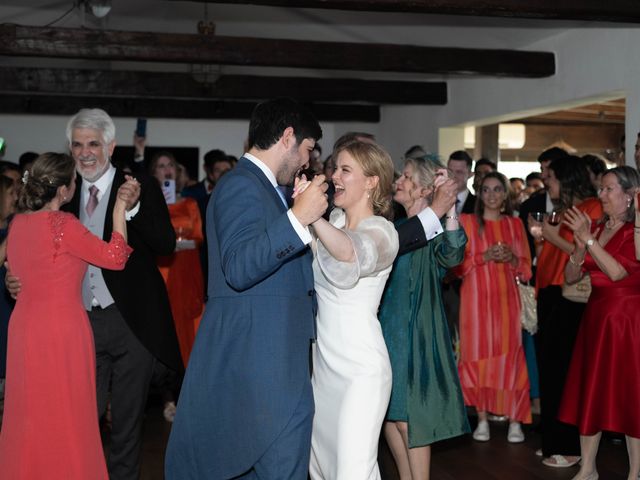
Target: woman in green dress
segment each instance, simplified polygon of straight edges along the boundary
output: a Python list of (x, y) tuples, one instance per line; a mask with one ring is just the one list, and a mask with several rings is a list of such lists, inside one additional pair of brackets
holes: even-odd
[[(468, 433), (469, 429), (449, 332), (442, 303), (441, 280), (447, 269), (456, 266), (463, 260), (466, 238), (453, 208), (445, 216), (445, 231), (430, 241), (425, 247), (397, 258), (382, 300), (379, 316), (392, 365), (393, 379), (391, 398), (384, 427), (385, 437), (394, 457), (401, 479), (428, 479), (430, 470), (430, 445), (435, 442)], [(410, 159), (406, 162), (402, 176), (397, 180), (394, 200), (404, 206), (408, 219), (430, 205), (439, 176), (443, 174), (442, 167), (437, 161), (426, 156), (418, 159)]]

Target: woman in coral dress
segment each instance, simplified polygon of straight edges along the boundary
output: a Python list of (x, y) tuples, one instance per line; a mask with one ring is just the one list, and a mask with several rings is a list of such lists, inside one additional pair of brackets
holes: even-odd
[[(174, 195), (167, 199), (171, 221), (177, 236), (176, 251), (171, 255), (158, 258), (158, 266), (166, 284), (183, 362), (186, 367), (195, 339), (196, 332), (204, 310), (204, 289), (203, 278), (199, 255), (199, 248), (203, 242), (202, 223), (198, 205), (194, 199), (181, 197), (180, 193), (182, 186), (176, 184)], [(161, 185), (167, 180), (176, 179), (177, 173), (175, 157), (170, 152), (162, 151), (154, 155), (149, 166), (151, 174), (157, 178)]]
[(640, 472), (640, 356), (637, 349), (640, 342), (640, 263), (636, 260), (634, 238), (640, 216), (634, 213), (634, 196), (640, 185), (640, 176), (635, 169), (625, 166), (609, 170), (603, 177), (599, 195), (605, 216), (603, 220), (592, 227), (590, 217), (575, 207), (565, 214), (565, 224), (573, 231), (575, 248), (565, 269), (565, 279), (569, 284), (578, 281), (586, 271), (590, 273), (592, 289), (578, 332), (558, 416), (558, 420), (577, 426), (579, 431), (582, 461), (580, 470), (573, 480), (597, 480), (598, 475), (595, 462), (602, 430), (606, 430), (625, 434), (629, 458), (628, 480), (636, 480)]
[(500, 173), (490, 172), (483, 178), (476, 206), (476, 214), (462, 214), (460, 221), (469, 239), (466, 247), (465, 258), (458, 271), (462, 277), (460, 319), (460, 353), (459, 372), (465, 403), (477, 408), (479, 421), (472, 437), (478, 441), (487, 441), (490, 437), (487, 412), (508, 416), (510, 421), (508, 441), (514, 443), (523, 442), (524, 438), (520, 423), (531, 423), (528, 374), (522, 341), (520, 318), (521, 303), (515, 278), (526, 281), (531, 277), (530, 255), (523, 225), (519, 218), (512, 217), (507, 179)]
[(125, 199), (120, 195), (114, 207), (112, 240), (107, 243), (90, 233), (73, 215), (59, 211), (59, 207), (72, 198), (75, 188), (75, 163), (69, 155), (48, 153), (40, 156), (33, 165), (20, 195), (19, 206), (24, 213), (15, 216), (8, 235), (7, 255), (11, 272), (21, 279), (21, 288), (9, 325), (5, 407), (0, 443), (1, 478), (16, 480), (93, 480), (108, 479), (99, 430), (96, 403), (96, 371), (93, 335), (81, 297), (81, 282), (89, 263), (108, 269), (123, 269), (131, 250), (126, 245)]

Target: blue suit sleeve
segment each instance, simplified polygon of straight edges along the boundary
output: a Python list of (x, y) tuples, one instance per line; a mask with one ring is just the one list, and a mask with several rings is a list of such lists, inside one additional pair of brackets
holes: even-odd
[(286, 212), (282, 212), (274, 218), (272, 210), (273, 198), (267, 196), (264, 188), (248, 177), (239, 175), (226, 179), (225, 184), (219, 186), (208, 213), (209, 221), (214, 222), (220, 248), (221, 267), (227, 283), (234, 289), (240, 291), (248, 289), (270, 276), (274, 272), (285, 262), (307, 247), (300, 239), (290, 222)]

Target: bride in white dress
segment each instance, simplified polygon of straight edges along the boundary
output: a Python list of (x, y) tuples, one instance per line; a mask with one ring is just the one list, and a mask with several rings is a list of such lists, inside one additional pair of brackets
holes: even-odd
[(393, 178), (393, 164), (387, 152), (377, 145), (355, 141), (336, 153), (336, 170), (332, 177), (336, 190), (334, 203), (337, 208), (332, 212), (330, 223), (322, 219), (313, 224), (316, 239), (314, 267), (315, 285), (318, 299), (317, 340), (313, 354), (313, 373), (312, 382), (315, 402), (310, 473), (312, 479), (361, 480), (380, 479), (377, 461), (377, 450), (380, 431), (390, 396), (391, 382), (391, 368), (377, 313), (382, 293), (398, 249), (398, 237), (393, 224), (380, 215), (389, 208)]

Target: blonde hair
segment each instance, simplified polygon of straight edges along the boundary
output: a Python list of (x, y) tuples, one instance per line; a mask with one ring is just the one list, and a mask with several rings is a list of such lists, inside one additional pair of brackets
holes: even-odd
[(383, 216), (389, 218), (392, 212), (391, 205), (392, 186), (394, 178), (394, 168), (392, 160), (390, 156), (383, 147), (377, 144), (355, 140), (339, 146), (334, 152), (334, 159), (342, 151), (346, 152), (362, 167), (365, 177), (378, 177), (377, 185), (370, 191), (370, 199), (373, 208), (374, 214)]
[[(437, 171), (446, 167), (442, 164), (437, 156), (431, 154), (427, 154), (421, 157), (409, 158), (406, 160), (405, 165), (411, 165), (414, 171), (411, 180), (420, 188), (430, 189), (434, 186)], [(427, 198), (429, 206), (433, 200), (433, 191)]]

